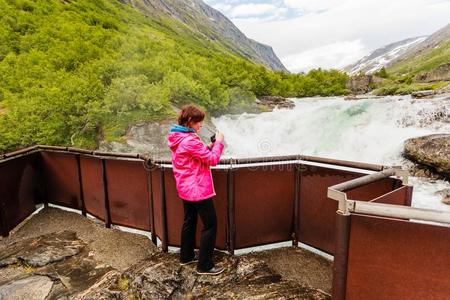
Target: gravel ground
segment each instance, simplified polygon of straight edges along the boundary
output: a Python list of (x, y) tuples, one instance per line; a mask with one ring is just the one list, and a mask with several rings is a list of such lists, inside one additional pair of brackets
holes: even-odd
[(121, 271), (123, 271), (132, 265), (150, 256), (158, 250), (147, 237), (114, 229), (105, 228), (104, 224), (85, 217), (79, 214), (49, 207), (42, 210), (27, 220), (7, 238), (0, 240), (0, 247), (6, 243), (11, 243), (22, 239), (39, 236), (63, 230), (68, 230), (75, 231), (80, 239), (87, 243), (92, 251), (96, 260), (103, 262)]
[(332, 280), (332, 262), (316, 254), (297, 247), (285, 247), (287, 248), (282, 248), (251, 253), (247, 255), (264, 260), (272, 269), (281, 275), (285, 279), (296, 281), (302, 285), (319, 289), (328, 293), (331, 293)]
[[(45, 208), (24, 222), (6, 238), (0, 239), (0, 248), (4, 245), (27, 238), (34, 237), (63, 230), (71, 230), (76, 232), (78, 237), (88, 244), (93, 253), (96, 260), (103, 262), (118, 270), (122, 271), (159, 251), (146, 236), (125, 232), (115, 229), (108, 229), (99, 221), (86, 218), (79, 214), (55, 208)], [(286, 279), (296, 281), (303, 285), (322, 290), (331, 293), (332, 271), (332, 262), (314, 253), (295, 247), (287, 247), (246, 254), (242, 256), (256, 257), (263, 260), (275, 271)]]

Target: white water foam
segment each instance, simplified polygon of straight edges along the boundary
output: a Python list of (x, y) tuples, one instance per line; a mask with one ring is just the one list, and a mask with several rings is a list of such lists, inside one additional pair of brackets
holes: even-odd
[[(212, 120), (215, 126), (224, 133), (226, 145), (223, 157), (261, 157), (265, 156), (299, 154), (388, 165), (404, 165), (405, 159), (401, 156), (404, 141), (409, 138), (436, 133), (450, 133), (450, 100), (441, 98), (415, 100), (407, 96), (391, 96), (387, 97), (347, 101), (340, 97), (294, 99), (295, 109), (276, 109), (272, 112), (257, 114), (225, 115)], [(414, 185), (413, 206), (450, 211), (450, 207), (440, 202), (441, 196), (434, 193), (450, 186), (448, 182), (416, 178), (412, 177), (410, 182)]]

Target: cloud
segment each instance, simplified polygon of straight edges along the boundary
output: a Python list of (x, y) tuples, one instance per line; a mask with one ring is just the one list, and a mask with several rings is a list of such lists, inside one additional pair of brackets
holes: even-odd
[(276, 9), (278, 8), (273, 5), (269, 4), (260, 4), (251, 3), (247, 4), (243, 4), (233, 7), (230, 12), (229, 12), (231, 16), (235, 18), (244, 17), (248, 17), (264, 15), (272, 12), (278, 10)]
[[(332, 7), (337, 5), (340, 1), (338, 0), (284, 0), (283, 2), (286, 7), (295, 9), (303, 13), (310, 13), (319, 12), (330, 9)], [(343, 1), (345, 0), (341, 0), (341, 3)]]
[(257, 19), (263, 20), (265, 21), (283, 17), (288, 10), (286, 7), (281, 6), (281, 7), (271, 3), (238, 3), (233, 0), (228, 0), (228, 1), (217, 3), (210, 3), (214, 8), (220, 11), (225, 14), (229, 17), (233, 19), (246, 19), (250, 21)]
[[(431, 34), (448, 23), (448, 13), (450, 9), (450, 1), (428, 0), (334, 0), (326, 1), (320, 0), (316, 3), (311, 0), (284, 0), (277, 6), (275, 1), (266, 1), (279, 9), (288, 7), (292, 18), (264, 18), (260, 16), (254, 16), (250, 19), (233, 17), (228, 15), (235, 24), (250, 38), (272, 46), (276, 54), (287, 64), (291, 62), (293, 67), (303, 69), (307, 66), (313, 68), (338, 67), (349, 57), (353, 57), (353, 53), (360, 53), (361, 57), (356, 57), (352, 63), (376, 48), (407, 38)], [(327, 48), (331, 53), (341, 53), (334, 63), (319, 53), (314, 57), (314, 51), (322, 51)], [(309, 63), (301, 63), (297, 57), (302, 53), (308, 56)], [(357, 39), (363, 47), (357, 50)], [(335, 49), (330, 48), (329, 45), (334, 45)]]
[(319, 67), (326, 69), (337, 68), (342, 68), (354, 62), (364, 55), (367, 50), (360, 39), (350, 41), (346, 41), (338, 42), (290, 55), (282, 58), (282, 61), (288, 69), (294, 72), (306, 72), (311, 69)]

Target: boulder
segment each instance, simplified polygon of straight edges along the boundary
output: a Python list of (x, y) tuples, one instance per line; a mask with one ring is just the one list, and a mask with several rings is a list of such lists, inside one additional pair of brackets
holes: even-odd
[(67, 231), (62, 231), (33, 238), (25, 239), (14, 243), (8, 244), (0, 248), (0, 299), (57, 299), (71, 296), (85, 290), (97, 282), (106, 273), (112, 270), (109, 266), (94, 260), (85, 243), (77, 238), (75, 232)]
[(447, 188), (436, 192), (436, 194), (441, 196), (442, 198), (442, 203), (449, 205), (450, 205), (450, 188)]
[(435, 96), (437, 94), (435, 90), (425, 90), (421, 91), (416, 91), (411, 93), (411, 97), (417, 99), (427, 98), (431, 98)]
[(0, 299), (23, 299), (44, 300), (49, 294), (51, 290), (53, 285), (53, 281), (49, 277), (45, 276), (38, 275), (34, 275), (14, 281), (8, 284), (0, 286)]
[(76, 233), (68, 231), (64, 231), (57, 234), (46, 235), (33, 239), (29, 239), (8, 245), (2, 249), (0, 256), (0, 267), (4, 267), (12, 264), (23, 263), (31, 267), (41, 267), (51, 263), (60, 261), (68, 257), (76, 255), (85, 247), (84, 243), (76, 238)]
[(256, 99), (256, 104), (267, 106), (271, 111), (275, 108), (286, 108), (291, 109), (295, 107), (295, 103), (291, 100), (280, 96), (261, 96)]
[(357, 75), (357, 76), (350, 77), (346, 83), (346, 88), (350, 90), (354, 94), (364, 94), (369, 92), (373, 89), (371, 87), (373, 83), (378, 83), (382, 81), (382, 79), (374, 76), (372, 75)]
[(432, 171), (437, 173), (449, 180), (450, 178), (450, 134), (435, 134), (409, 139), (405, 141), (403, 155), (408, 159), (416, 163), (426, 167)]

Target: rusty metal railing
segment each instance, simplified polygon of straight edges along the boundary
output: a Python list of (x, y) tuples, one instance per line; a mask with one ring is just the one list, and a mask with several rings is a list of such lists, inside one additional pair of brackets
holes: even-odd
[[(363, 207), (357, 204), (352, 207), (347, 201), (372, 201), (410, 205), (412, 190), (408, 187), (406, 174), (402, 170), (392, 169), (387, 166), (299, 155), (221, 159), (218, 167), (212, 168), (217, 195), (215, 201), (218, 218), (218, 237), (216, 247), (233, 252), (237, 249), (291, 240), (293, 245), (302, 243), (336, 256), (334, 261), (341, 262), (347, 252), (343, 251), (347, 244), (341, 235), (349, 224), (335, 213)], [(178, 246), (182, 219), (182, 206), (177, 195), (170, 160), (160, 160), (136, 153), (113, 153), (75, 148), (39, 145), (0, 156), (0, 173), (3, 181), (10, 172), (17, 171), (14, 177), (0, 187), (0, 228), (3, 236), (33, 211), (32, 206), (37, 203), (54, 204), (80, 210), (83, 215), (89, 214), (104, 221), (106, 226), (119, 225), (151, 232), (151, 239), (156, 245), (158, 237), (164, 251), (170, 246)], [(28, 192), (29, 186), (42, 186), (41, 190), (30, 193), (16, 192), (21, 189)], [(328, 197), (346, 199), (339, 207), (337, 202), (330, 201)], [(336, 262), (335, 267), (346, 267)], [(342, 247), (334, 247), (340, 243)], [(341, 271), (335, 274), (345, 274)]]
[[(400, 205), (362, 201), (357, 199), (349, 199), (346, 191), (365, 185), (370, 184), (391, 176), (402, 177), (403, 184), (407, 185), (408, 175), (407, 171), (392, 168), (345, 182), (330, 186), (327, 193), (328, 197), (339, 202), (336, 218), (336, 228), (335, 257), (333, 269), (333, 299), (342, 299), (355, 298), (349, 295), (357, 295), (364, 298), (361, 291), (349, 291), (347, 280), (356, 276), (348, 271), (351, 247), (350, 246), (352, 222), (352, 215), (362, 215), (360, 218), (372, 216), (408, 221), (411, 219), (418, 220), (450, 224), (450, 212), (439, 211), (435, 210), (414, 208)], [(406, 192), (412, 195), (412, 187), (409, 187)], [(441, 291), (436, 294), (442, 296)], [(381, 197), (374, 200), (382, 199)], [(448, 231), (450, 234), (450, 227)]]

